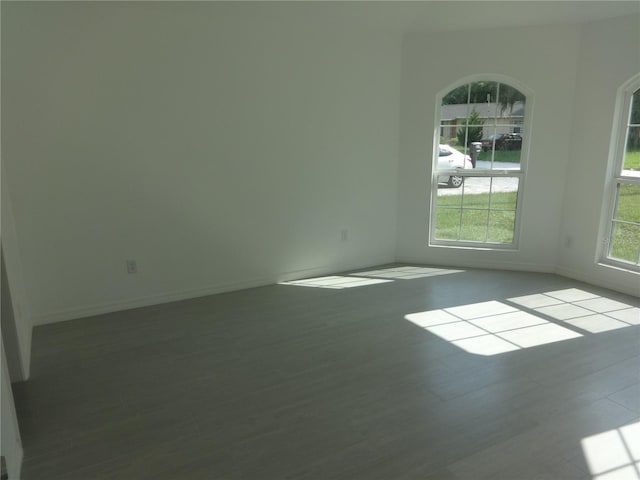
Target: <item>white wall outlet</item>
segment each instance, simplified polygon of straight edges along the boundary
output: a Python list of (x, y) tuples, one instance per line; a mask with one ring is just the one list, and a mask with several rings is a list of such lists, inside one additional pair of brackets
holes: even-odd
[(573, 243), (573, 240), (571, 235), (566, 235), (564, 245), (567, 248), (571, 248)]
[(127, 273), (132, 274), (138, 273), (137, 272), (137, 264), (135, 260), (126, 260)]

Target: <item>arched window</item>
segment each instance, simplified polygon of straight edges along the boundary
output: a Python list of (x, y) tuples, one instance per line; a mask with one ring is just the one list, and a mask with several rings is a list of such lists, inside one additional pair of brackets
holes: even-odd
[(521, 194), (525, 175), (526, 153), (530, 135), (529, 124), (531, 97), (523, 87), (514, 87), (513, 81), (494, 78), (475, 78), (443, 92), (437, 99), (435, 151), (433, 161), (430, 244), (435, 245), (511, 249), (517, 247)]
[(603, 240), (601, 257), (603, 262), (634, 271), (640, 271), (640, 75), (638, 75), (619, 90), (616, 120), (613, 132), (608, 183), (609, 200), (604, 212), (602, 235)]

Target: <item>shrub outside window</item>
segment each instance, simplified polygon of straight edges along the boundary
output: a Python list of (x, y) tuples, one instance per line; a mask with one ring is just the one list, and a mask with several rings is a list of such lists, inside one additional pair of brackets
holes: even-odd
[(517, 247), (521, 193), (524, 180), (529, 119), (528, 96), (509, 82), (492, 79), (467, 82), (447, 92), (438, 100), (437, 122), (433, 165), (430, 240), (431, 245), (478, 247), (501, 249), (513, 249)]

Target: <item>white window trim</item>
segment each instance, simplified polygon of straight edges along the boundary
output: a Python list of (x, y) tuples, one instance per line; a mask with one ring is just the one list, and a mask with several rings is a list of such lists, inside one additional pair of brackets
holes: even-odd
[[(499, 74), (477, 74), (460, 79), (439, 91), (435, 98), (436, 106), (434, 116), (434, 131), (431, 158), (431, 191), (429, 197), (429, 210), (428, 247), (435, 247), (500, 251), (518, 251), (520, 247), (520, 241), (522, 226), (522, 214), (524, 201), (525, 181), (532, 130), (532, 122), (535, 96), (532, 90), (514, 78)], [(518, 190), (515, 219), (513, 243), (498, 243), (474, 241), (435, 239), (436, 208), (439, 176), (445, 176), (449, 173), (461, 173), (457, 171), (438, 170), (437, 165), (440, 139), (442, 99), (451, 91), (461, 86), (478, 81), (490, 81), (508, 85), (519, 90), (526, 98), (525, 116), (520, 125), (523, 138), (519, 170), (501, 170), (497, 169), (489, 170), (464, 170), (464, 177), (487, 177), (504, 176), (519, 177)]]
[(640, 185), (640, 177), (622, 176), (622, 169), (624, 161), (626, 146), (627, 126), (629, 122), (631, 111), (631, 104), (633, 93), (640, 88), (640, 74), (633, 77), (618, 89), (614, 114), (608, 163), (605, 182), (605, 199), (603, 203), (596, 256), (596, 263), (632, 272), (640, 273), (640, 266), (612, 258), (608, 256), (610, 248), (613, 216), (615, 212), (617, 197), (617, 185), (622, 181), (627, 184)]

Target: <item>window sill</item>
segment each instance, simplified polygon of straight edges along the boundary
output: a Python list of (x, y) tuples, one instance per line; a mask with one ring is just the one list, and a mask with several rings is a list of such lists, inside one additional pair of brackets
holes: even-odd
[(518, 247), (513, 245), (503, 246), (490, 246), (485, 244), (481, 245), (475, 245), (463, 244), (459, 245), (436, 243), (429, 242), (427, 247), (434, 248), (441, 248), (461, 250), (479, 251), (500, 252), (518, 252), (520, 251)]
[(632, 274), (640, 276), (640, 267), (631, 265), (626, 265), (615, 262), (609, 261), (599, 261), (596, 266), (602, 267), (613, 270), (618, 272)]

